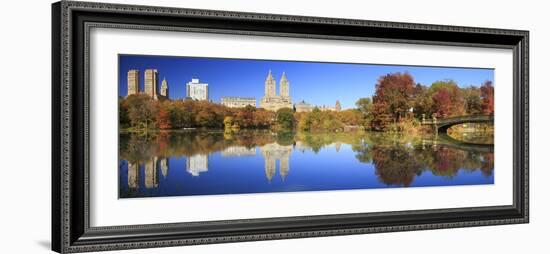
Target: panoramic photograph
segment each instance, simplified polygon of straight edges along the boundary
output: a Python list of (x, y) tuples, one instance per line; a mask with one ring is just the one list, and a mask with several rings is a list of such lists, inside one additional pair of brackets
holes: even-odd
[(454, 186), (494, 184), (494, 69), (434, 66), (422, 66), (292, 61), (119, 54), (118, 59), (118, 94), (119, 162), (118, 166), (119, 198), (159, 197), (176, 196), (354, 190), (389, 188), (430, 187), (447, 188)]

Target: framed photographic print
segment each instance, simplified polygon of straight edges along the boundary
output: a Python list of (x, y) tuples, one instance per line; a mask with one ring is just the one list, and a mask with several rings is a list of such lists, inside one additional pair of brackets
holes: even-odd
[(81, 2), (61, 1), (52, 5), (52, 95), (52, 249), (63, 253), (231, 242), (523, 223), (528, 223), (528, 31), (295, 16)]

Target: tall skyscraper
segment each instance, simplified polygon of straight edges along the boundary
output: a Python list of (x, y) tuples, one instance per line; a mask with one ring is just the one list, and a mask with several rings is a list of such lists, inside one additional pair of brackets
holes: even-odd
[(198, 78), (194, 78), (191, 80), (192, 81), (187, 83), (186, 88), (186, 96), (195, 100), (209, 100), (208, 85), (207, 83), (200, 83), (199, 79)]
[(139, 93), (139, 71), (137, 70), (129, 70), (127, 76), (127, 83), (128, 89), (127, 93), (128, 97), (130, 95)]
[(168, 84), (165, 78), (164, 78), (162, 82), (160, 90), (160, 94), (163, 98), (168, 99), (169, 97), (169, 91)]
[(144, 79), (145, 83), (144, 86), (144, 90), (145, 94), (149, 95), (152, 99), (158, 99), (157, 93), (158, 75), (158, 71), (155, 69), (147, 69), (145, 70)]

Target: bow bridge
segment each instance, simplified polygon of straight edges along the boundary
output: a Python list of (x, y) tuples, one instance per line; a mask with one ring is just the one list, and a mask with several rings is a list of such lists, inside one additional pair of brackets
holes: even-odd
[(466, 116), (462, 116), (446, 118), (438, 118), (426, 119), (423, 117), (422, 121), (422, 125), (432, 125), (436, 128), (439, 133), (446, 133), (449, 128), (453, 126), (458, 124), (469, 123), (493, 123), (494, 119), (494, 115), (468, 115)]

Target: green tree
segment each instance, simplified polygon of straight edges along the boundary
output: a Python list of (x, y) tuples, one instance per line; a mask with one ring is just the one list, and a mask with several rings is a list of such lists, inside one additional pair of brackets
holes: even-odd
[(367, 115), (370, 113), (372, 106), (372, 102), (370, 98), (361, 98), (354, 104), (356, 105), (358, 110), (366, 116)]
[(421, 119), (423, 114), (428, 119), (434, 113), (433, 109), (434, 105), (433, 106), (433, 101), (427, 87), (418, 83), (415, 87), (413, 95), (414, 99), (413, 100), (413, 112), (416, 118)]
[(283, 129), (293, 129), (294, 125), (294, 121), (293, 110), (289, 108), (284, 108), (277, 110), (276, 117), (278, 126)]

